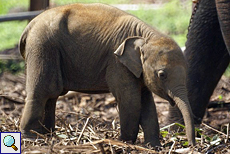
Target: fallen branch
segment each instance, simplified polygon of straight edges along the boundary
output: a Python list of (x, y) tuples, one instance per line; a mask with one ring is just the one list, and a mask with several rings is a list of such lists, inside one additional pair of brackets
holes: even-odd
[(175, 147), (176, 142), (177, 141), (173, 140), (173, 143), (169, 151), (169, 154), (173, 153), (172, 152), (174, 147)]
[(10, 101), (16, 104), (24, 104), (24, 100), (19, 98), (12, 97), (8, 95), (0, 95), (0, 97), (1, 97)]
[(227, 126), (227, 132), (225, 142), (226, 144), (228, 142), (229, 134), (229, 129), (230, 123), (229, 123), (225, 126)]
[(44, 136), (44, 135), (37, 132), (33, 130), (30, 130), (30, 132), (35, 134), (40, 137), (44, 139), (48, 138)]
[(216, 132), (225, 136), (228, 136), (226, 134), (208, 125), (204, 123), (201, 124), (208, 128)]

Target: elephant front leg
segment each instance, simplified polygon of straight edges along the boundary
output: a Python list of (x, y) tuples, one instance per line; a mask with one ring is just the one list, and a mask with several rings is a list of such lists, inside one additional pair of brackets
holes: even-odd
[(142, 128), (144, 132), (145, 143), (150, 143), (151, 146), (159, 146), (161, 145), (159, 139), (159, 125), (158, 120), (155, 103), (154, 103), (153, 99), (152, 94), (147, 88), (145, 88), (142, 90), (141, 103), (141, 114), (140, 123)]
[(121, 134), (120, 139), (124, 141), (131, 141), (133, 144), (136, 140), (139, 129), (139, 125), (141, 108), (141, 99), (140, 94), (136, 93), (132, 93), (132, 92), (128, 90), (129, 91), (125, 91), (120, 98), (121, 99), (117, 99), (118, 103), (120, 120), (121, 132)]

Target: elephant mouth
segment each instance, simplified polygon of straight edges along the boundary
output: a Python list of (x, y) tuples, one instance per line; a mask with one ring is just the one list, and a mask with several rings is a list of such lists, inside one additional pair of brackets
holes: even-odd
[(176, 103), (175, 102), (169, 95), (165, 96), (168, 98), (165, 100), (168, 100), (171, 106), (175, 106)]

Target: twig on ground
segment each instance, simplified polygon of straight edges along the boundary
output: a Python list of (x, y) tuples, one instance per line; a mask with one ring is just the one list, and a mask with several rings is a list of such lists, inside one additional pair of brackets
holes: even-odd
[[(95, 145), (91, 144), (94, 148), (95, 149), (97, 150), (98, 149)], [(89, 142), (92, 143), (94, 143), (87, 137), (86, 137)]]
[(192, 150), (189, 148), (179, 148), (181, 149), (177, 149), (176, 148), (175, 153), (180, 153), (183, 154), (188, 153)]
[(173, 124), (170, 124), (161, 128), (160, 127), (160, 131), (167, 129), (168, 129), (173, 126), (177, 124), (175, 123), (171, 123)]
[(225, 143), (227, 143), (229, 138), (229, 124), (230, 126), (229, 122), (226, 126), (227, 126), (227, 132), (225, 140)]
[(66, 113), (71, 114), (78, 115), (80, 114), (76, 112), (66, 111), (59, 111), (62, 113)]
[(209, 154), (218, 148), (222, 147), (226, 147), (226, 145), (225, 144), (221, 144), (212, 148), (205, 152), (207, 153), (204, 154)]
[(89, 132), (92, 132), (95, 136), (96, 134), (93, 129), (89, 126), (86, 127), (91, 131)]
[(57, 137), (59, 137), (55, 134), (56, 133), (49, 130), (49, 129), (44, 126), (46, 125), (44, 125), (39, 121), (38, 121), (41, 126), (48, 132), (53, 136), (53, 135)]
[(173, 139), (173, 143), (169, 151), (169, 154), (171, 154), (172, 151), (176, 143)]
[(84, 126), (82, 130), (80, 135), (79, 136), (78, 141), (77, 139), (77, 143), (78, 145), (83, 134), (88, 123), (90, 118), (88, 117)]
[(35, 134), (40, 137), (44, 139), (46, 139), (46, 137), (44, 135), (37, 132), (33, 130), (30, 130), (30, 132)]
[(113, 154), (113, 149), (111, 143), (112, 142), (109, 142), (110, 150), (112, 154)]
[(226, 134), (208, 125), (204, 123), (201, 124), (208, 128), (216, 132), (225, 136), (228, 136)]

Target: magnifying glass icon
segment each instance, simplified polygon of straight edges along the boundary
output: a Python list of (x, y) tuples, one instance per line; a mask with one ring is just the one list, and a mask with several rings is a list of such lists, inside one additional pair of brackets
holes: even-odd
[(15, 144), (15, 140), (13, 136), (9, 135), (8, 135), (4, 137), (3, 141), (4, 145), (8, 147), (12, 147), (16, 152), (18, 149), (14, 144)]

